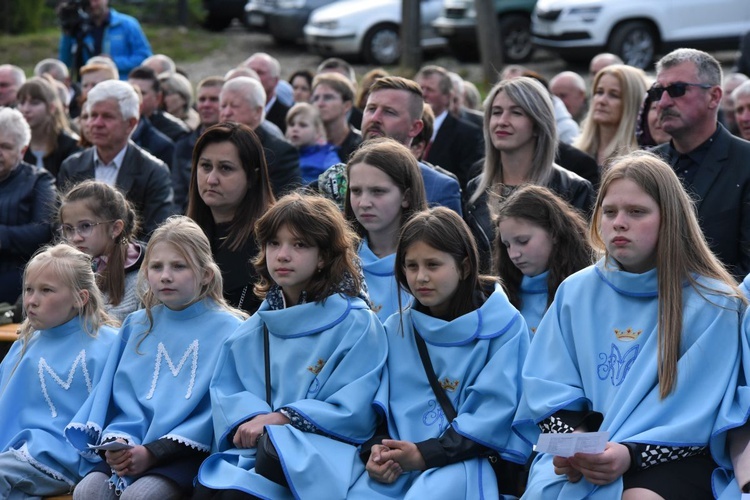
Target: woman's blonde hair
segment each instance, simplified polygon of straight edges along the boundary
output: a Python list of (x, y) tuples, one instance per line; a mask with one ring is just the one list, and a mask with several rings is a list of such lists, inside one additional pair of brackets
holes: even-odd
[[(656, 263), (658, 282), (658, 343), (659, 347), (658, 368), (661, 399), (671, 394), (677, 380), (677, 363), (679, 358), (681, 337), (683, 328), (682, 291), (684, 284), (688, 283), (705, 297), (703, 293), (727, 295), (745, 301), (734, 280), (709, 248), (698, 222), (695, 206), (671, 167), (651, 153), (637, 150), (625, 156), (616, 158), (603, 176), (589, 233), (592, 244), (596, 249), (606, 252), (606, 246), (600, 234), (603, 200), (613, 182), (626, 179), (636, 184), (659, 205), (660, 220), (656, 250)], [(710, 289), (696, 280), (698, 276), (715, 279), (731, 290)]]
[(261, 280), (255, 285), (254, 290), (259, 298), (264, 299), (274, 282), (268, 270), (266, 247), (267, 242), (275, 237), (283, 226), (295, 236), (311, 247), (317, 247), (324, 263), (319, 272), (315, 274), (307, 290), (309, 301), (321, 301), (339, 289), (342, 282), (350, 276), (353, 285), (350, 289), (352, 296), (356, 296), (362, 287), (361, 274), (356, 251), (359, 239), (347, 223), (338, 207), (330, 200), (321, 196), (293, 192), (283, 197), (258, 220), (255, 226), (255, 236), (260, 250), (253, 262)]
[(557, 144), (557, 134), (553, 103), (549, 93), (539, 81), (529, 77), (520, 77), (501, 81), (493, 87), (485, 101), (484, 122), (485, 157), (483, 170), (479, 184), (469, 203), (474, 203), (489, 188), (493, 188), (496, 181), (503, 183), (503, 170), (500, 151), (493, 146), (490, 128), (490, 121), (493, 112), (492, 105), (499, 92), (504, 92), (510, 100), (520, 107), (532, 122), (535, 136), (534, 153), (532, 160), (532, 165), (527, 182), (539, 185), (546, 186), (552, 174)]
[[(618, 64), (608, 66), (599, 71), (595, 76), (592, 87), (594, 94), (602, 77), (606, 75), (612, 75), (618, 80), (621, 89), (622, 111), (618, 128), (612, 142), (605, 147), (604, 155), (610, 162), (615, 156), (623, 155), (639, 149), (636, 136), (636, 127), (638, 120), (638, 114), (646, 92), (647, 78), (643, 70), (627, 65)], [(596, 158), (599, 150), (602, 146), (599, 125), (593, 121), (594, 105), (592, 103), (584, 120), (580, 136), (574, 141), (573, 145)]]
[[(138, 294), (146, 312), (149, 324), (146, 334), (153, 328), (152, 308), (161, 303), (155, 296), (148, 284), (148, 277), (149, 265), (153, 250), (158, 244), (169, 244), (182, 255), (194, 275), (198, 292), (192, 302), (196, 302), (205, 298), (210, 298), (220, 307), (234, 314), (239, 317), (246, 318), (247, 314), (228, 305), (223, 296), (223, 281), (221, 272), (212, 255), (210, 244), (203, 230), (191, 219), (185, 216), (172, 216), (156, 229), (151, 236), (138, 277)], [(202, 277), (207, 275), (208, 279), (205, 284), (201, 283)]]
[[(108, 315), (104, 308), (104, 301), (96, 282), (96, 278), (92, 268), (92, 260), (88, 255), (64, 243), (42, 248), (30, 259), (25, 268), (23, 278), (25, 291), (27, 281), (30, 275), (47, 271), (53, 273), (67, 287), (71, 289), (76, 299), (76, 306), (79, 310), (79, 315), (82, 327), (87, 334), (95, 338), (101, 325), (117, 325), (117, 321)], [(23, 321), (19, 330), (19, 338), (23, 344), (24, 352), (34, 329), (27, 318)], [(84, 302), (81, 297), (83, 291), (87, 292), (88, 300)]]
[(32, 77), (23, 84), (18, 90), (17, 97), (18, 102), (21, 103), (27, 100), (37, 100), (44, 103), (47, 111), (47, 117), (44, 123), (42, 133), (44, 137), (48, 155), (58, 147), (58, 135), (64, 131), (70, 133), (71, 131), (68, 121), (65, 115), (65, 110), (54, 85), (45, 77)]

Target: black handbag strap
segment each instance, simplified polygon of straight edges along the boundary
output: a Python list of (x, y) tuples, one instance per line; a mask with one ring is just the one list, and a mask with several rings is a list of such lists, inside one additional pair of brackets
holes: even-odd
[(270, 356), (269, 333), (267, 327), (264, 322), (263, 328), (264, 342), (264, 353), (265, 375), (265, 385), (266, 401), (269, 406), (273, 409), (271, 402), (271, 384), (270, 361)]
[(449, 423), (453, 421), (457, 415), (456, 411), (449, 399), (445, 391), (439, 383), (433, 368), (425, 342), (417, 330), (415, 328), (415, 340), (422, 364), (431, 387)]

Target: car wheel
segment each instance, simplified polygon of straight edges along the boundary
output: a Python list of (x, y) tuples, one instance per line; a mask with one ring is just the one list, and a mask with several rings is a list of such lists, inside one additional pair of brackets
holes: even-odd
[(370, 64), (381, 65), (389, 65), (394, 64), (400, 59), (400, 38), (398, 28), (393, 25), (387, 25), (378, 25), (370, 29), (364, 38), (362, 54), (366, 62)]
[(528, 61), (533, 53), (533, 47), (531, 37), (530, 19), (519, 15), (509, 15), (500, 17), (499, 24), (503, 41), (504, 58), (507, 63), (518, 63)]
[(658, 42), (657, 36), (651, 26), (643, 22), (637, 21), (625, 23), (617, 27), (612, 33), (608, 47), (609, 51), (619, 56), (627, 64), (639, 68), (644, 69), (648, 68), (654, 58)]

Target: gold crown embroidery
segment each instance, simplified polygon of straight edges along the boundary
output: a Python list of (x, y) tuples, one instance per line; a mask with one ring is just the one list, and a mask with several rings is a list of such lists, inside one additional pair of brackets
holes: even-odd
[(613, 329), (618, 340), (627, 342), (636, 340), (642, 332), (642, 330), (635, 330), (630, 327), (624, 330)]
[(460, 381), (456, 380), (451, 381), (448, 377), (446, 377), (440, 381), (440, 384), (443, 389), (447, 391), (454, 391), (458, 388)]
[(326, 362), (322, 359), (318, 359), (318, 360), (315, 365), (307, 367), (307, 370), (313, 373), (313, 374), (318, 375), (323, 368)]

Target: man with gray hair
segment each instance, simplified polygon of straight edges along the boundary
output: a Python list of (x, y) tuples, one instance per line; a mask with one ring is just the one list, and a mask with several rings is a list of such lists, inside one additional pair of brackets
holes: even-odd
[(283, 133), (286, 129), (286, 116), (290, 107), (280, 101), (277, 97), (276, 92), (276, 88), (279, 82), (280, 70), (280, 65), (278, 60), (266, 53), (255, 53), (244, 62), (243, 64), (256, 72), (259, 78), (266, 95), (265, 110), (266, 119), (279, 127)]
[(42, 245), (51, 239), (51, 225), (56, 200), (53, 176), (48, 171), (23, 162), (22, 159), (31, 139), (31, 131), (22, 114), (17, 110), (10, 108), (0, 108), (0, 302), (7, 302), (13, 304), (21, 293), (21, 273), (28, 258)]
[(0, 107), (15, 107), (17, 103), (17, 93), (19, 88), (25, 83), (26, 79), (25, 75), (22, 69), (16, 66), (8, 64), (2, 64), (0, 67)]
[(550, 92), (561, 100), (575, 121), (580, 124), (586, 114), (587, 108), (587, 93), (586, 84), (583, 78), (577, 73), (570, 71), (563, 71), (552, 78), (549, 86)]
[(241, 76), (227, 81), (222, 88), (220, 95), (220, 121), (230, 121), (244, 124), (254, 130), (264, 148), (268, 170), (274, 194), (277, 198), (301, 185), (301, 176), (299, 166), (299, 154), (293, 146), (282, 139), (276, 137), (266, 131), (261, 125), (264, 119), (266, 98), (265, 92), (260, 82), (252, 78)]
[(741, 138), (750, 141), (750, 80), (741, 84), (733, 91), (731, 95), (734, 106), (733, 110), (738, 128), (738, 133)]
[(723, 94), (721, 104), (719, 118), (722, 124), (734, 135), (740, 136), (734, 110), (733, 92), (736, 88), (749, 79), (746, 74), (733, 72), (724, 75), (722, 85)]
[(63, 162), (58, 177), (58, 184), (63, 190), (84, 179), (95, 179), (117, 187), (135, 207), (143, 222), (143, 237), (147, 238), (160, 223), (174, 213), (172, 185), (167, 165), (130, 141), (130, 137), (139, 120), (139, 98), (134, 89), (129, 83), (116, 80), (108, 80), (98, 84), (89, 92), (86, 106), (89, 116), (87, 123), (87, 137), (94, 146), (71, 156)]
[(430, 163), (444, 168), (458, 177), (462, 190), (465, 190), (469, 179), (472, 165), (481, 159), (484, 154), (484, 142), (482, 129), (467, 121), (452, 116), (448, 111), (453, 92), (453, 86), (448, 71), (438, 66), (424, 66), (416, 75), (415, 80), (421, 87), (425, 102), (430, 105), (435, 115), (434, 129), (433, 134), (424, 153), (424, 160)]
[(658, 146), (654, 150), (670, 164), (688, 191), (695, 199), (700, 224), (710, 248), (739, 281), (750, 272), (750, 170), (747, 166), (747, 159), (750, 155), (750, 143), (734, 136), (717, 121), (722, 95), (722, 69), (715, 58), (703, 51), (682, 48), (669, 53), (658, 62), (656, 82), (648, 91), (652, 101), (657, 103), (658, 118), (664, 131), (672, 137), (672, 142)]

